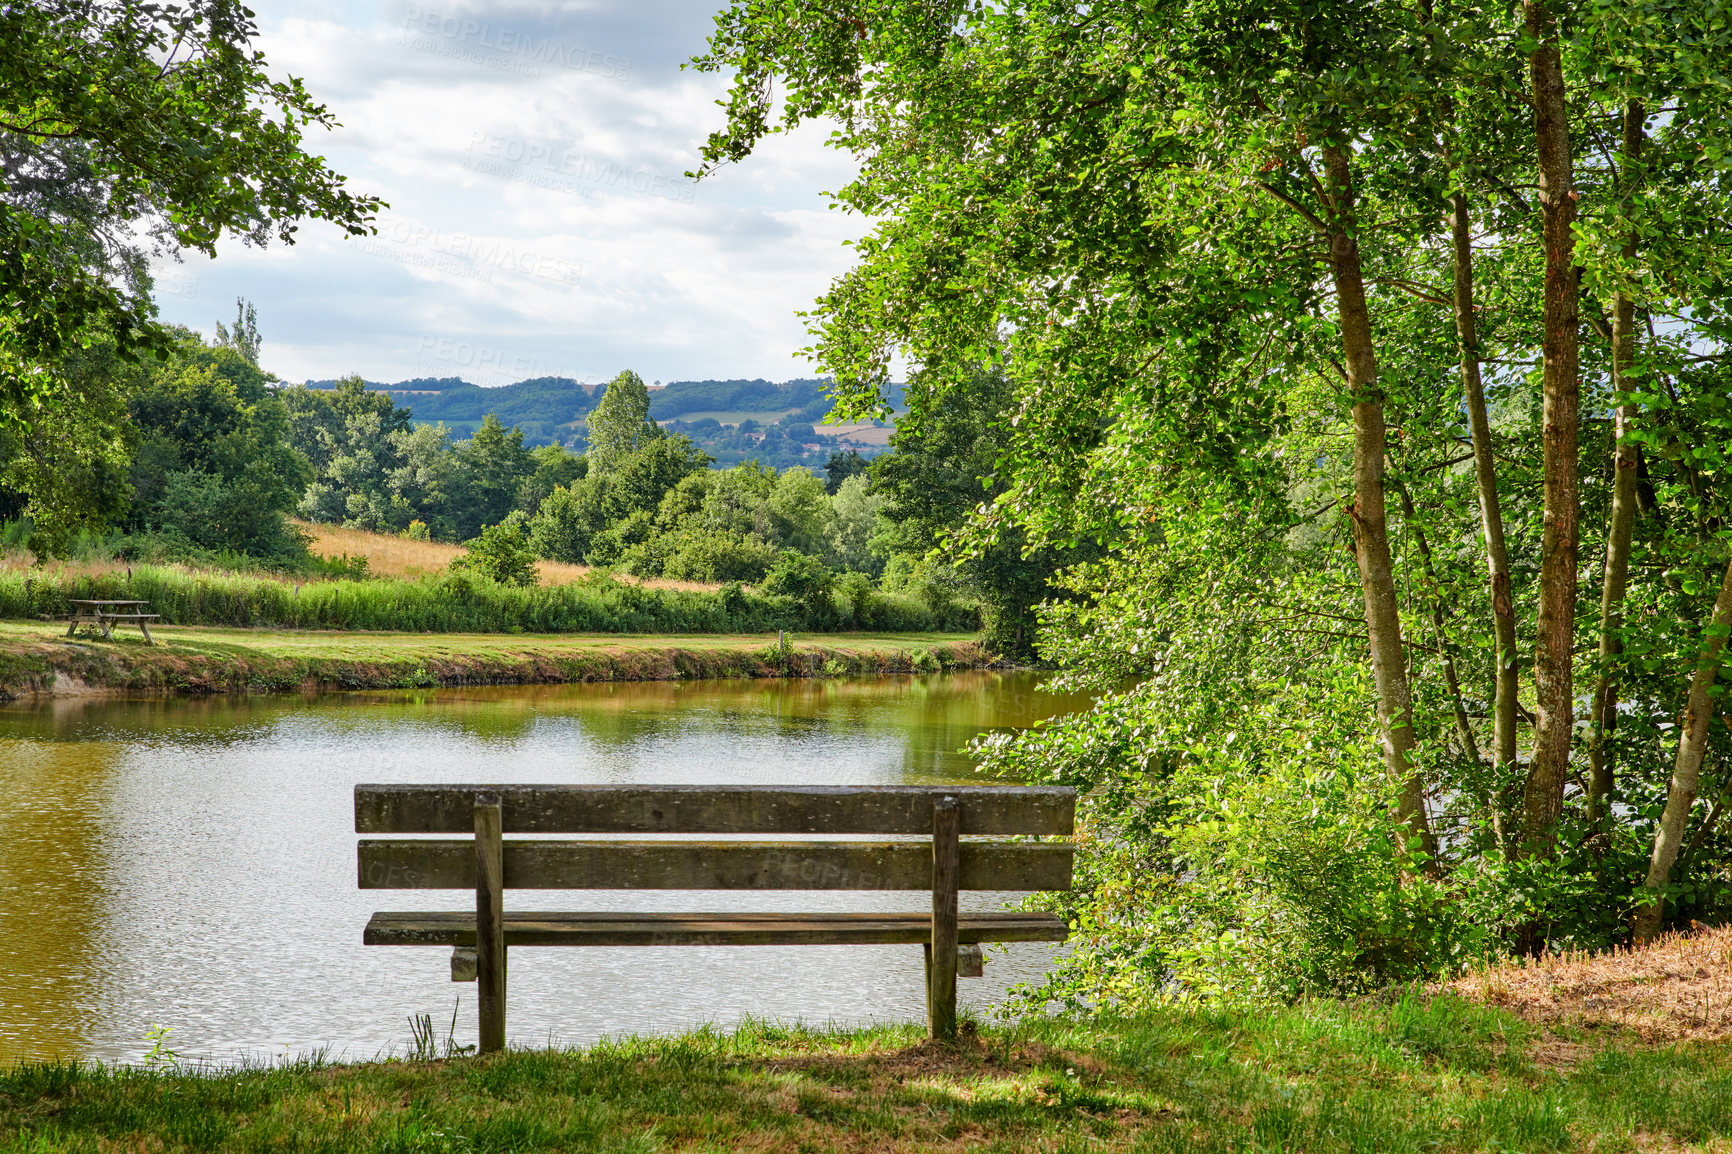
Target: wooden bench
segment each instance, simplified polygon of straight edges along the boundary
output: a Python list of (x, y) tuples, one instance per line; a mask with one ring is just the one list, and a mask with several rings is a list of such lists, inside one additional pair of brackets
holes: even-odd
[[(358, 834), (465, 834), (464, 839), (364, 838), (358, 844), (358, 882), (361, 889), (474, 889), (474, 912), (378, 912), (366, 924), (365, 944), (454, 946), (453, 979), (462, 981), (466, 948), (473, 949), (482, 1053), (504, 1048), (506, 961), (509, 946), (924, 944), (929, 1031), (937, 1039), (955, 1037), (958, 950), (988, 942), (1063, 941), (1067, 925), (1053, 914), (1019, 912), (958, 913), (958, 891), (1052, 891), (1071, 887), (1073, 846), (1026, 838), (1068, 836), (1074, 829), (1074, 790), (1054, 787), (446, 786), (357, 785), (354, 823)], [(850, 890), (931, 890), (932, 913), (505, 912), (505, 889)], [(504, 833), (611, 835), (584, 839), (503, 839)], [(659, 835), (731, 835), (732, 841)], [(898, 840), (872, 840), (836, 835), (892, 835)], [(775, 840), (746, 840), (739, 835), (785, 835)], [(984, 834), (1000, 840), (960, 840)]]
[[(105, 640), (111, 640), (110, 624), (132, 621), (140, 627), (147, 644), (155, 645), (146, 622), (158, 619), (161, 615), (141, 611), (149, 602), (141, 600), (115, 600), (71, 599), (73, 610), (66, 635), (71, 638), (80, 624), (93, 624), (99, 627)], [(131, 607), (133, 611), (115, 611), (116, 607), (123, 609)]]

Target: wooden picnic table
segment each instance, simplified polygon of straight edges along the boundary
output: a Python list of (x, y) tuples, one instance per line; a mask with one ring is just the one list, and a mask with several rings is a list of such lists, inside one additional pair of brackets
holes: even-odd
[(142, 631), (147, 644), (155, 645), (148, 629), (148, 620), (158, 619), (160, 615), (142, 611), (150, 602), (143, 600), (113, 599), (71, 599), (73, 610), (66, 636), (71, 638), (80, 624), (94, 624), (100, 629), (104, 639), (111, 639), (110, 624), (126, 622), (136, 623)]

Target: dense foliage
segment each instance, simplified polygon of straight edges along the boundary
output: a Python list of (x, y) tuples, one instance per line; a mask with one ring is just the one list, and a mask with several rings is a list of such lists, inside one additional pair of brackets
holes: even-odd
[(301, 146), (303, 130), (336, 123), (295, 78), (274, 79), (252, 43), (257, 31), (252, 12), (232, 0), (204, 0), (192, 5), (38, 0), (0, 8), (0, 161), (7, 175), (0, 196), (0, 426), (31, 461), (9, 478), (50, 544), (106, 512), (80, 487), (55, 484), (60, 467), (98, 474), (123, 462), (124, 424), (106, 373), (85, 371), (93, 344), (121, 362), (165, 351), (175, 338), (156, 322), (146, 259), (191, 248), (209, 255), (224, 235), (291, 242), (299, 219), (326, 218), (350, 234), (365, 232), (380, 202), (346, 192), (343, 179)]
[(706, 150), (710, 167), (743, 159), (766, 134), (822, 116), (861, 166), (838, 200), (879, 222), (812, 316), (820, 366), (836, 375), (844, 411), (876, 412), (892, 365), (912, 364), (899, 442), (942, 436), (951, 413), (1004, 378), (1012, 395), (996, 421), (991, 488), (966, 535), (976, 555), (1074, 548), (1042, 619), (1040, 650), (1104, 696), (1094, 712), (983, 747), (989, 769), (1084, 787), (1086, 886), (1069, 902), (1079, 945), (1049, 989), (1077, 999), (1266, 995), (1359, 988), (1440, 971), (1479, 951), (1604, 944), (1732, 911), (1732, 740), (1717, 675), (1732, 613), (1726, 342), (1732, 291), (1732, 18), (1721, 0), (1569, 8), (1264, 2), (842, 4), (818, 8), (735, 0), (698, 66), (734, 73), (726, 124)]

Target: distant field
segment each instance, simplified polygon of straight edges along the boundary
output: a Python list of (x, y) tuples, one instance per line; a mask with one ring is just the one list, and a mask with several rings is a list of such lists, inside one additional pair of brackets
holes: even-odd
[(796, 411), (795, 408), (771, 411), (705, 411), (688, 413), (661, 421), (664, 425), (676, 420), (690, 422), (712, 418), (725, 425), (736, 425), (749, 418), (762, 424), (771, 424)]
[[(412, 578), (438, 575), (464, 547), (443, 542), (417, 541), (342, 527), (294, 520), (290, 522), (310, 535), (312, 552), (323, 557), (365, 557), (372, 576)], [(0, 553), (0, 570), (31, 570), (51, 574), (98, 576), (130, 569), (129, 561), (109, 559), (50, 562), (46, 569), (38, 570), (31, 555), (22, 550)], [(541, 585), (548, 586), (562, 584), (583, 578), (590, 567), (543, 560), (536, 562)], [(707, 591), (717, 589), (720, 585), (662, 579), (641, 582), (651, 587)], [(304, 577), (288, 576), (282, 580), (305, 581)], [(621, 580), (635, 580), (622, 574)], [(178, 566), (190, 570), (195, 566)]]
[(880, 446), (888, 446), (891, 436), (895, 430), (891, 428), (880, 428), (868, 423), (849, 423), (845, 424), (816, 426), (817, 432), (838, 437), (865, 445)]
[[(442, 542), (418, 541), (338, 526), (296, 521), (292, 523), (312, 537), (312, 551), (325, 557), (367, 557), (370, 572), (376, 576), (407, 577), (429, 576), (443, 571), (453, 558), (463, 552), (462, 546)], [(563, 584), (581, 578), (589, 572), (590, 567), (543, 560), (536, 563), (541, 585)], [(652, 587), (697, 590), (714, 590), (718, 585), (658, 579), (645, 582)]]

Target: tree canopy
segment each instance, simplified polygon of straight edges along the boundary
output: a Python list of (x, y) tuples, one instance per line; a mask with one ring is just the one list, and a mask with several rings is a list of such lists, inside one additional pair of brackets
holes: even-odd
[[(818, 367), (835, 375), (844, 411), (878, 412), (893, 365), (910, 364), (903, 440), (926, 433), (1001, 371), (1011, 394), (995, 424), (994, 480), (968, 534), (975, 550), (1077, 548), (1045, 612), (1041, 650), (1105, 696), (1092, 714), (986, 750), (994, 768), (1086, 784), (1096, 850), (1075, 907), (1082, 944), (1054, 986), (1086, 998), (1147, 996), (1176, 979), (1201, 991), (1335, 988), (1432, 971), (1470, 950), (1604, 942), (1732, 903), (1732, 871), (1715, 827), (1729, 784), (1701, 771), (1732, 760), (1732, 731), (1709, 726), (1732, 599), (1723, 412), (1732, 238), (1732, 24), (1724, 0), (1564, 8), (1539, 0), (1497, 9), (1437, 3), (1068, 2), (803, 5), (737, 0), (721, 13), (701, 69), (732, 71), (725, 126), (709, 139), (704, 170), (744, 161), (765, 136), (822, 117), (860, 168), (836, 199), (877, 222), (811, 316)], [(1576, 707), (1590, 685), (1595, 707), (1584, 731)]]
[[(147, 260), (187, 249), (212, 254), (222, 236), (237, 236), (247, 243), (292, 242), (301, 219), (325, 219), (351, 234), (365, 233), (381, 201), (347, 191), (342, 178), (303, 147), (303, 131), (337, 124), (296, 78), (273, 79), (254, 41), (258, 30), (251, 10), (231, 0), (176, 4), (44, 0), (0, 8), (0, 161), (7, 175), (0, 201), (0, 420), (11, 434), (28, 439), (40, 428), (82, 427), (66, 410), (86, 408), (83, 377), (67, 368), (77, 349), (108, 341), (122, 360), (149, 349), (165, 358), (176, 337), (155, 321)], [(90, 520), (94, 510), (45, 491), (52, 475), (29, 478), (39, 529), (53, 534), (68, 516)], [(99, 424), (76, 435), (86, 447), (121, 435), (113, 424)]]

